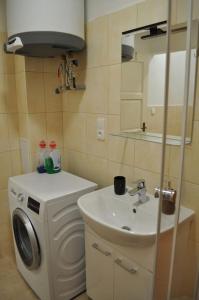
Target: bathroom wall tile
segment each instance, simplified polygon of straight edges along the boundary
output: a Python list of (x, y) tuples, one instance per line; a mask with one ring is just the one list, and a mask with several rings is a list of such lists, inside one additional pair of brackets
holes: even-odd
[(115, 133), (119, 133), (121, 129), (120, 122), (120, 116), (118, 115), (108, 115), (108, 134)]
[[(177, 10), (176, 8), (177, 14), (177, 23), (183, 23), (187, 21), (188, 15), (187, 17), (188, 7), (188, 2), (185, 0), (176, 0), (177, 2)], [(199, 18), (199, 2), (196, 0), (194, 0), (193, 3), (193, 19)]]
[(6, 17), (5, 13), (6, 7), (6, 1), (4, 0), (2, 0), (0, 4), (0, 32), (6, 32)]
[(55, 94), (55, 90), (59, 83), (56, 73), (44, 73), (44, 77), (45, 95), (45, 102), (46, 112), (61, 112), (62, 110), (62, 95), (60, 94)]
[[(123, 97), (121, 98), (125, 99), (129, 99), (130, 98), (125, 98), (125, 94), (140, 95), (138, 96), (142, 95), (143, 89), (144, 69), (144, 64), (141, 62), (131, 61), (133, 62), (130, 62), (122, 63), (121, 70), (121, 92)], [(137, 98), (133, 98), (131, 99), (135, 99)], [(123, 95), (124, 93), (124, 97)]]
[(121, 66), (120, 64), (116, 64), (109, 67), (109, 85), (108, 104), (108, 113), (111, 114), (120, 114), (120, 91), (121, 73)]
[(5, 223), (9, 225), (10, 214), (9, 211), (8, 194), (8, 192), (5, 188), (4, 190), (0, 190), (0, 209), (1, 207), (0, 212), (0, 225), (5, 224)]
[(20, 175), (22, 172), (21, 157), (20, 151), (18, 150), (14, 150), (13, 152), (12, 150), (10, 154), (11, 158), (11, 162), (12, 176)]
[(87, 69), (86, 78), (86, 87), (85, 96), (87, 99), (87, 112), (92, 113), (107, 113), (108, 105), (108, 81), (109, 77), (108, 67), (97, 67), (99, 68)]
[(44, 68), (43, 64), (43, 60), (42, 58), (26, 57), (25, 58), (25, 68), (26, 72), (41, 72), (39, 73), (43, 72)]
[(43, 71), (48, 73), (57, 73), (57, 72), (59, 65), (63, 60), (61, 58), (57, 57), (53, 58), (44, 58), (43, 61)]
[(45, 112), (44, 90), (44, 85), (43, 74), (41, 73), (31, 72), (27, 72), (26, 74), (27, 90), (28, 113), (36, 113)]
[(21, 138), (28, 138), (29, 136), (29, 129), (30, 131), (29, 121), (28, 114), (23, 113), (19, 113), (18, 115), (19, 121), (19, 134)]
[(9, 114), (8, 117), (8, 122), (9, 140), (9, 146), (10, 150), (14, 150), (19, 149), (19, 123), (18, 114)]
[(64, 170), (66, 170), (72, 173), (73, 174), (80, 176), (84, 178), (88, 178), (88, 171), (87, 173), (88, 167), (87, 169), (88, 163), (87, 158), (87, 154), (79, 152), (73, 150), (73, 151), (66, 149), (64, 151)]
[(52, 141), (52, 140), (56, 141), (58, 147), (63, 147), (63, 114), (61, 113), (47, 113), (47, 138), (48, 142)]
[(124, 176), (126, 177), (126, 181), (128, 185), (132, 185), (131, 184), (133, 181), (134, 175), (134, 171), (132, 167), (132, 166), (127, 165), (123, 164), (115, 163), (117, 162), (108, 161), (108, 180), (106, 184), (107, 185), (112, 185), (114, 181), (114, 177), (117, 176)]
[[(184, 178), (188, 181), (194, 183), (199, 184), (199, 173), (198, 171), (199, 159), (198, 155), (199, 151), (199, 142), (198, 138), (199, 134), (199, 122), (194, 122), (194, 127), (193, 140), (191, 145), (186, 146), (185, 155), (184, 174)], [(172, 176), (177, 177), (179, 176), (180, 168), (180, 148), (176, 147), (171, 147), (170, 168), (169, 168), (171, 177)]]
[(127, 130), (131, 129), (140, 128), (141, 127), (142, 105), (142, 101), (138, 100), (122, 100), (120, 105), (121, 107), (121, 130)]
[(12, 172), (10, 156), (10, 153), (8, 152), (3, 152), (1, 153), (0, 154), (0, 165), (3, 172), (0, 173), (0, 189), (7, 189), (8, 178), (11, 176)]
[(137, 18), (137, 6), (132, 6), (117, 12), (109, 15), (109, 27), (108, 25), (109, 34), (108, 38), (109, 44), (109, 63), (111, 64), (120, 63), (121, 61), (121, 40), (122, 32), (131, 29), (136, 28)]
[[(12, 235), (11, 228), (10, 224), (4, 223), (1, 226), (0, 244), (0, 258), (1, 256), (4, 260), (7, 257), (13, 257), (13, 246)], [(4, 297), (5, 299), (5, 295), (4, 293)]]
[(87, 33), (86, 37), (87, 43), (87, 65), (88, 67), (92, 67), (106, 65), (108, 64), (108, 18), (107, 16), (103, 16), (98, 18), (93, 21), (89, 22), (87, 25)]
[(139, 27), (150, 24), (155, 23), (162, 21), (167, 20), (167, 1), (165, 0), (150, 0), (139, 3), (137, 6), (138, 11), (137, 18), (137, 27)]
[[(87, 85), (85, 90), (68, 91), (66, 92), (62, 95), (63, 99), (63, 109), (64, 111), (77, 112), (86, 112), (87, 110)], [(80, 70), (76, 76), (77, 84), (85, 84), (86, 78), (86, 71), (84, 70)]]
[(67, 148), (82, 152), (86, 152), (86, 118), (85, 114), (83, 114), (69, 113), (65, 112), (63, 118), (64, 138), (64, 147)]
[(109, 138), (108, 147), (108, 159), (115, 162), (132, 166), (134, 162), (134, 141), (132, 140), (122, 138), (114, 136), (110, 136)]
[(9, 150), (9, 138), (8, 121), (8, 115), (6, 114), (0, 114), (0, 138), (1, 136), (0, 141), (0, 152), (7, 151)]
[(47, 135), (46, 124), (46, 114), (44, 113), (40, 113), (36, 114), (29, 114), (29, 129), (30, 127), (29, 137), (31, 145), (31, 148), (32, 152), (37, 150), (39, 142), (43, 139), (46, 140)]
[[(90, 154), (91, 154), (105, 158), (107, 157), (108, 141), (108, 136), (106, 135), (107, 129), (107, 120), (106, 116), (102, 115), (96, 115), (88, 114), (86, 117), (86, 152)], [(104, 141), (100, 140), (97, 139), (97, 119), (99, 118), (104, 118), (105, 122), (105, 139)]]
[(15, 73), (18, 73), (25, 72), (25, 58), (24, 56), (16, 55), (15, 54), (14, 61), (15, 69)]
[(6, 113), (7, 111), (7, 96), (6, 83), (6, 79), (5, 75), (1, 74), (0, 75), (0, 113)]
[[(150, 142), (140, 141), (136, 140), (138, 141), (135, 141), (135, 167), (154, 172), (159, 173), (161, 169), (161, 154), (162, 146), (163, 145)], [(167, 165), (166, 166), (168, 169)]]
[(26, 75), (24, 72), (22, 73), (18, 73), (15, 75), (16, 81), (16, 94), (17, 98), (18, 112), (23, 113), (24, 113), (28, 112), (27, 95)]
[(17, 101), (16, 92), (16, 82), (15, 75), (13, 74), (9, 74), (5, 76), (6, 84), (6, 111), (9, 113), (13, 113), (18, 111)]
[(87, 177), (88, 179), (97, 183), (99, 188), (102, 187), (106, 186), (108, 181), (108, 162), (107, 160), (96, 156), (90, 155), (88, 155), (87, 160)]

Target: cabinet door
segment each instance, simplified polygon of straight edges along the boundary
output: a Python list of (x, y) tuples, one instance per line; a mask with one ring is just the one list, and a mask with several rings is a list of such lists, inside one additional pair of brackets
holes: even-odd
[(146, 270), (129, 260), (119, 255), (115, 259), (114, 271), (115, 275), (114, 282), (114, 300), (151, 300), (152, 282), (152, 274)]
[(94, 300), (113, 300), (113, 276), (114, 262), (112, 256), (112, 252), (110, 248), (99, 239), (97, 239), (89, 233), (87, 231), (86, 236), (86, 277), (87, 293), (90, 298)]

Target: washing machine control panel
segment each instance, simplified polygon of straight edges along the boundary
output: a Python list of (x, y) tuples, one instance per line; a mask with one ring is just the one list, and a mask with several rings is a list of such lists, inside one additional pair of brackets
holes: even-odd
[(28, 208), (38, 214), (39, 214), (40, 208), (40, 203), (32, 198), (30, 197), (28, 197), (28, 205), (27, 203)]
[(22, 194), (24, 193), (20, 193), (17, 195), (17, 199), (19, 202), (23, 202), (25, 199), (25, 195)]

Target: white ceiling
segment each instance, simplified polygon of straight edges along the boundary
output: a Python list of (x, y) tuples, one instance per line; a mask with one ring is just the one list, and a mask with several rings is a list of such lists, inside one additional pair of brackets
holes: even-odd
[(86, 0), (86, 12), (87, 20), (89, 21), (94, 19), (100, 16), (108, 14), (116, 11), (121, 10), (121, 9), (139, 2), (141, 2), (144, 0)]

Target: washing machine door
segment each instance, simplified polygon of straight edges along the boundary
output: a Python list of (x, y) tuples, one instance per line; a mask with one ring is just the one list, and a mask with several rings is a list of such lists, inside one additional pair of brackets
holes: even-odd
[(40, 265), (41, 259), (40, 248), (37, 236), (33, 226), (30, 220), (26, 214), (22, 209), (18, 208), (14, 210), (13, 215), (13, 230), (16, 244), (20, 255), (22, 260), (28, 269), (33, 270), (33, 269), (37, 269)]

